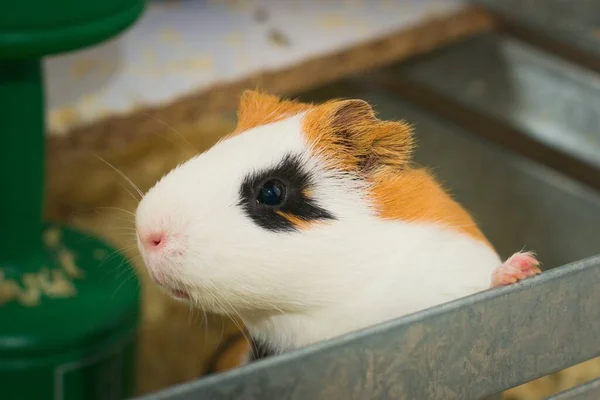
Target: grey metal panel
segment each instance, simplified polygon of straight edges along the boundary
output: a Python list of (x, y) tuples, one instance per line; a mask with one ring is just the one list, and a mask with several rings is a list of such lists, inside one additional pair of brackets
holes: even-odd
[(600, 399), (600, 378), (599, 378), (573, 388), (562, 392), (548, 398), (546, 400), (596, 400)]
[(404, 79), (422, 84), (447, 97), (469, 108), (508, 123), (540, 142), (570, 154), (584, 161), (600, 171), (600, 75), (580, 67), (518, 41), (492, 33), (472, 38), (460, 44), (440, 50), (414, 62), (392, 69)]
[(480, 5), (502, 16), (506, 19), (534, 30), (539, 33), (560, 41), (583, 51), (600, 56), (600, 2), (594, 0), (470, 0), (471, 3)]
[(159, 399), (188, 400), (194, 399), (229, 400), (234, 399), (345, 400), (394, 399), (467, 400), (480, 398), (583, 361), (598, 354), (600, 307), (600, 257), (591, 259), (548, 271), (540, 276), (509, 287), (488, 291), (383, 324), (330, 341), (261, 361), (253, 365), (206, 378), (145, 397), (149, 400)]
[[(387, 399), (478, 399), (586, 360), (598, 354), (600, 307), (600, 255), (592, 258), (548, 271), (540, 276), (509, 287), (482, 293), (336, 339), (292, 352), (223, 374), (206, 377), (144, 398), (151, 399), (312, 399), (316, 400)], [(305, 95), (305, 99), (316, 100), (340, 96), (363, 98), (372, 103), (383, 118), (405, 118), (416, 125), (419, 146), (416, 156), (418, 162), (432, 167), (452, 191), (475, 215), (494, 244), (505, 254), (519, 249), (524, 245), (537, 251), (546, 265), (552, 267), (600, 253), (600, 203), (597, 193), (550, 170), (495, 146), (429, 114), (383, 95), (344, 84)]]

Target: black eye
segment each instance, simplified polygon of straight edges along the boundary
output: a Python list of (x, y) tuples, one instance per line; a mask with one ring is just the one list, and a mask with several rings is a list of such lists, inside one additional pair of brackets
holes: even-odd
[(275, 206), (280, 205), (283, 201), (285, 197), (285, 185), (281, 182), (277, 180), (270, 180), (266, 182), (259, 188), (257, 196), (257, 201), (262, 204), (269, 206)]

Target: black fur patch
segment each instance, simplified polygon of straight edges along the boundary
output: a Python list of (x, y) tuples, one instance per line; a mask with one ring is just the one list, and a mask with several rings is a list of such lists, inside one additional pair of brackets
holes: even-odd
[(273, 351), (270, 347), (266, 346), (264, 343), (258, 342), (254, 339), (252, 339), (252, 351), (251, 355), (250, 362), (252, 362), (272, 356), (276, 355), (277, 353)]
[[(318, 205), (315, 200), (305, 196), (305, 189), (310, 189), (311, 183), (311, 176), (302, 169), (302, 163), (298, 157), (287, 155), (278, 165), (273, 168), (250, 174), (245, 178), (239, 190), (240, 196), (239, 204), (253, 221), (263, 228), (273, 231), (294, 231), (298, 227), (275, 211), (279, 211), (293, 216), (304, 221), (329, 220), (335, 219), (332, 214)], [(272, 179), (280, 180), (285, 186), (285, 200), (277, 206), (268, 206), (257, 201), (258, 192), (263, 184)]]

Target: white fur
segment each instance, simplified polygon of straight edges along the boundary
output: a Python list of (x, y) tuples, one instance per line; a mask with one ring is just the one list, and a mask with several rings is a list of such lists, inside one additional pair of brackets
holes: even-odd
[[(492, 270), (502, 263), (497, 254), (486, 245), (457, 231), (437, 224), (380, 220), (367, 199), (368, 187), (340, 173), (328, 172), (322, 168), (323, 160), (319, 160), (309, 148), (301, 130), (302, 114), (281, 121), (253, 129), (220, 143), (170, 172), (150, 190), (139, 205), (136, 218), (139, 234), (143, 235), (157, 229), (167, 232), (166, 246), (161, 253), (151, 254), (140, 248), (149, 269), (155, 276), (163, 276), (171, 286), (187, 290), (193, 302), (209, 310), (241, 316), (254, 336), (281, 350), (305, 345), (433, 306), (486, 289), (490, 286)], [(312, 196), (338, 219), (313, 226), (306, 231), (283, 233), (266, 231), (247, 217), (239, 206), (239, 188), (244, 177), (253, 170), (274, 166), (288, 153), (301, 154), (309, 170), (316, 178)]]

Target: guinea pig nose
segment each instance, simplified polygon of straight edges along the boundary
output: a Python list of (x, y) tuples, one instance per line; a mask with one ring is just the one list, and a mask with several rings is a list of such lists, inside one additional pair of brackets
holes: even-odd
[(148, 235), (147, 236), (145, 241), (146, 247), (147, 247), (152, 250), (160, 249), (160, 248), (164, 247), (166, 240), (165, 236), (163, 232), (154, 232)]

